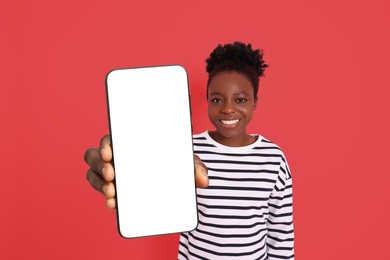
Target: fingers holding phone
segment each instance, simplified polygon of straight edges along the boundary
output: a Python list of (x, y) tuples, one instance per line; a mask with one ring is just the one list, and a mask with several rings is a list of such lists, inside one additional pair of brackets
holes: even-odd
[(199, 188), (207, 188), (209, 183), (208, 175), (208, 171), (206, 166), (205, 165), (200, 159), (197, 155), (194, 155), (194, 165), (195, 177), (196, 187)]
[(87, 172), (86, 177), (91, 186), (98, 191), (103, 194), (106, 198), (106, 206), (110, 209), (115, 209), (116, 205), (115, 200), (115, 188), (113, 182), (115, 175), (112, 163), (112, 152), (110, 144), (110, 137), (107, 135), (101, 139), (100, 146), (99, 148), (91, 148), (86, 150), (84, 157), (85, 162), (90, 166)]

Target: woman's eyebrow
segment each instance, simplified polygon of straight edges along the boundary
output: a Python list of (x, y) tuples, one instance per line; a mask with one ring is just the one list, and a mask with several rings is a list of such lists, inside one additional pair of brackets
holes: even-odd
[(213, 95), (218, 95), (222, 96), (223, 94), (219, 92), (210, 92), (210, 96)]
[(232, 95), (238, 96), (242, 95), (249, 96), (250, 94), (245, 91), (239, 91), (241, 92), (237, 92)]
[[(243, 95), (248, 95), (250, 94), (245, 91), (241, 91), (239, 92), (233, 93), (233, 95), (238, 95), (245, 94)], [(225, 94), (218, 92), (211, 92), (209, 93), (210, 97), (212, 95), (218, 95), (222, 96)]]

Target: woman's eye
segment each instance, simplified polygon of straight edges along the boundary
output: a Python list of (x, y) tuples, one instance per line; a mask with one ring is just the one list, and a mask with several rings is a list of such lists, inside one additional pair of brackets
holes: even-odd
[(240, 98), (235, 101), (238, 103), (242, 103), (246, 101), (246, 99), (244, 98)]
[(217, 98), (213, 98), (211, 101), (214, 103), (220, 103), (223, 101), (221, 99)]

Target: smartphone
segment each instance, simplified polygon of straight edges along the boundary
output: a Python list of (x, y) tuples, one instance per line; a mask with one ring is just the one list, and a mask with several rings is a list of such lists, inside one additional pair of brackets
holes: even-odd
[(130, 238), (177, 233), (195, 229), (198, 223), (194, 169), (190, 99), (187, 72), (182, 66), (178, 65), (159, 66), (117, 69), (110, 71), (106, 78), (106, 89), (109, 124), (115, 173), (115, 179), (117, 210), (117, 224), (120, 235), (126, 238)]

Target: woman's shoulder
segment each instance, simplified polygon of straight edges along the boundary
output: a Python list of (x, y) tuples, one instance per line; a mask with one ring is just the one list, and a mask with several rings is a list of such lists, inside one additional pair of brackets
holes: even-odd
[(283, 151), (281, 147), (278, 143), (273, 140), (267, 138), (262, 135), (258, 135), (257, 133), (258, 139), (260, 141), (256, 143), (257, 145), (253, 148), (256, 150), (272, 151), (272, 153), (278, 154), (282, 156), (283, 157), (285, 156)]
[(265, 137), (262, 135), (255, 135), (258, 136), (258, 139), (261, 139), (261, 144), (265, 146), (266, 147), (271, 147), (269, 148), (273, 147), (273, 148), (281, 150), (281, 148), (277, 143), (270, 139)]
[(195, 140), (205, 140), (207, 139), (206, 136), (207, 131), (203, 131), (205, 132), (194, 134), (193, 133), (192, 138)]

